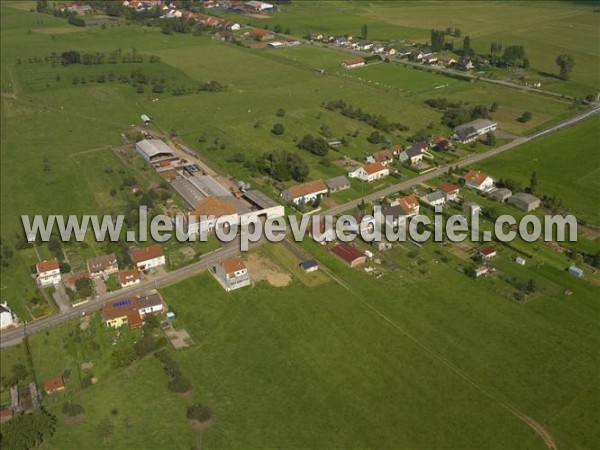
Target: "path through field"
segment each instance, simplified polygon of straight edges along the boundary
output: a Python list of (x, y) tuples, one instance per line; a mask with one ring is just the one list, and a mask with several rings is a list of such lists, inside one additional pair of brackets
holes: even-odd
[[(432, 358), (439, 362), (452, 371), (465, 381), (485, 395), (493, 400), (514, 416), (529, 426), (543, 441), (546, 446), (549, 450), (557, 450), (557, 445), (549, 431), (543, 426), (533, 419), (521, 411), (514, 405), (505, 400), (502, 396), (487, 388), (482, 385), (454, 364), (447, 360), (433, 349), (419, 340), (414, 336), (360, 295), (320, 262), (318, 267), (326, 273), (336, 282), (349, 292), (369, 309), (413, 342), (419, 348)], [(303, 251), (294, 244), (287, 240), (283, 240), (287, 247), (293, 246), (299, 251)]]

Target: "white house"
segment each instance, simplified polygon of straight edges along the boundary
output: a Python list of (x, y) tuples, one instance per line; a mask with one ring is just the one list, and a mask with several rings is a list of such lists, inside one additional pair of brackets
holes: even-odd
[(412, 195), (407, 195), (409, 196), (402, 197), (391, 203), (391, 206), (398, 206), (402, 209), (403, 215), (410, 216), (414, 216), (419, 214), (420, 205), (418, 199)]
[(367, 164), (349, 173), (348, 176), (351, 178), (357, 178), (364, 181), (371, 182), (385, 177), (389, 175), (389, 169), (384, 166), (381, 162), (376, 162)]
[(400, 152), (399, 156), (400, 162), (408, 162), (412, 165), (415, 165), (423, 159), (423, 155), (428, 146), (427, 144), (423, 143), (414, 144)]
[(224, 288), (227, 291), (238, 289), (250, 285), (251, 281), (247, 268), (242, 260), (238, 257), (234, 256), (223, 261), (215, 266), (213, 273), (216, 278)]
[(459, 187), (456, 186), (448, 183), (441, 186), (440, 186), (439, 190), (443, 192), (444, 192), (447, 201), (456, 201), (458, 198), (459, 191)]
[(160, 244), (155, 244), (148, 247), (130, 250), (130, 255), (133, 262), (135, 263), (138, 270), (144, 271), (165, 265), (166, 261), (163, 249)]
[(494, 180), (486, 174), (480, 171), (471, 170), (464, 176), (465, 184), (469, 187), (483, 192), (487, 192), (494, 187)]
[(37, 264), (36, 263), (37, 274), (36, 278), (37, 282), (40, 287), (45, 287), (58, 284), (61, 282), (61, 278), (58, 260), (56, 258), (48, 261), (43, 261)]
[(425, 202), (431, 206), (441, 206), (445, 204), (446, 202), (446, 195), (443, 191), (439, 190), (430, 193), (426, 195), (423, 199)]
[(477, 119), (459, 126), (455, 128), (453, 136), (454, 139), (464, 144), (475, 141), (481, 136), (496, 130), (498, 124), (486, 119)]
[(161, 312), (164, 308), (163, 302), (159, 294), (155, 293), (149, 295), (141, 296), (137, 297), (137, 305), (139, 313), (142, 317), (147, 314), (152, 314)]
[(8, 327), (14, 325), (15, 317), (12, 311), (8, 306), (7, 302), (5, 302), (0, 304), (0, 329), (4, 329)]
[(315, 200), (328, 193), (328, 188), (325, 182), (321, 179), (293, 186), (285, 190), (281, 194), (281, 198), (285, 201), (300, 205), (308, 203)]

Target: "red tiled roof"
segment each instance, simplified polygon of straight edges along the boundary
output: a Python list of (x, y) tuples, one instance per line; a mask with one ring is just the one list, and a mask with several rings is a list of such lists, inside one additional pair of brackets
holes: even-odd
[(44, 388), (47, 393), (51, 393), (57, 391), (65, 389), (65, 385), (62, 376), (58, 376), (60, 377), (55, 377), (44, 381)]
[(474, 170), (470, 170), (464, 177), (465, 181), (467, 181), (475, 185), (479, 185), (483, 183), (488, 176), (486, 173)]
[(139, 280), (140, 276), (139, 275), (139, 271), (136, 269), (132, 269), (130, 270), (124, 270), (119, 272), (118, 277), (119, 275), (119, 280), (122, 285), (125, 284)]
[(234, 272), (245, 269), (246, 267), (243, 261), (238, 257), (233, 257), (225, 260), (221, 262), (221, 266), (226, 274), (234, 273)]
[(51, 260), (46, 260), (36, 264), (36, 266), (38, 273), (41, 273), (59, 269), (59, 263), (57, 259), (56, 258)]
[(325, 182), (321, 179), (313, 181), (293, 186), (287, 189), (292, 198), (297, 198), (306, 196), (314, 193), (328, 190)]
[(138, 263), (150, 260), (164, 255), (164, 253), (161, 244), (155, 244), (148, 247), (135, 249), (131, 250), (131, 257), (134, 262)]
[(235, 204), (226, 200), (216, 197), (208, 197), (198, 202), (195, 209), (196, 218), (200, 218), (202, 216), (209, 216), (220, 217), (228, 215), (232, 215), (236, 213), (236, 209)]
[(393, 160), (393, 154), (391, 150), (382, 150), (377, 152), (373, 153), (373, 158), (374, 158), (376, 162), (385, 162)]
[(362, 253), (352, 245), (348, 243), (343, 243), (335, 246), (330, 250), (345, 261), (350, 264), (357, 259), (366, 257)]
[(405, 214), (411, 214), (413, 209), (419, 206), (419, 203), (416, 197), (412, 195), (411, 195), (400, 198), (398, 201), (398, 205), (404, 210)]
[(355, 65), (363, 63), (365, 63), (365, 60), (362, 58), (357, 58), (353, 59), (344, 61), (344, 63), (343, 64), (347, 66)]
[(374, 162), (376, 163), (372, 163), (364, 165), (363, 168), (367, 174), (371, 175), (379, 172), (386, 169), (381, 162)]
[(272, 34), (269, 30), (261, 29), (255, 29), (250, 33), (253, 34), (253, 35), (263, 37)]
[(496, 250), (492, 247), (483, 247), (479, 249), (478, 252), (479, 253), (485, 256), (490, 256), (496, 253)]
[(460, 190), (459, 189), (459, 187), (449, 183), (448, 183), (439, 187), (440, 190), (447, 193), (448, 193)]

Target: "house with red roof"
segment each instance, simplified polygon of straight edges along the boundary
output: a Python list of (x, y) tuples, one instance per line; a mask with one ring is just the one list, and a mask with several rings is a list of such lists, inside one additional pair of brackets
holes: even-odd
[(215, 277), (227, 292), (250, 285), (251, 281), (248, 270), (244, 262), (239, 257), (235, 256), (230, 258), (229, 258), (222, 261), (215, 266), (212, 272)]
[(275, 36), (271, 31), (257, 28), (258, 29), (255, 29), (250, 32), (250, 36), (255, 39), (260, 41), (264, 41), (274, 39)]
[(141, 280), (139, 271), (136, 269), (125, 270), (119, 271), (118, 276), (121, 287), (123, 288), (139, 284)]
[(384, 166), (382, 162), (377, 162), (373, 163), (369, 163), (351, 172), (347, 175), (351, 178), (357, 178), (364, 181), (371, 182), (388, 176), (390, 172), (388, 168)]
[(446, 201), (456, 201), (458, 197), (459, 191), (459, 187), (455, 185), (448, 183), (445, 184), (439, 187), (439, 190), (443, 192), (444, 193), (446, 197)]
[(477, 190), (485, 192), (490, 191), (494, 186), (494, 180), (485, 173), (480, 171), (474, 170), (470, 170), (464, 177), (465, 185)]
[(133, 249), (130, 252), (131, 259), (135, 263), (138, 270), (144, 271), (164, 265), (166, 262), (165, 255), (162, 246), (159, 244), (155, 244), (148, 247)]
[(315, 200), (327, 194), (329, 190), (325, 182), (321, 179), (304, 183), (290, 187), (281, 193), (281, 197), (284, 201), (300, 205), (306, 204)]
[(37, 273), (36, 279), (38, 286), (45, 287), (59, 284), (61, 282), (61, 278), (59, 264), (58, 260), (56, 258), (51, 260), (45, 260), (35, 265)]
[(490, 259), (496, 256), (497, 252), (496, 252), (495, 248), (487, 246), (488, 247), (483, 247), (478, 249), (477, 254), (481, 256), (483, 258)]

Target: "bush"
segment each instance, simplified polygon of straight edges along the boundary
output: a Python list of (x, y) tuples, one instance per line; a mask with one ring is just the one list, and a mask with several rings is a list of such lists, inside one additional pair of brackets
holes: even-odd
[(78, 404), (70, 402), (64, 404), (62, 410), (64, 414), (70, 417), (78, 416), (79, 415), (84, 413), (84, 410), (82, 406)]
[(279, 123), (278, 123), (274, 125), (271, 131), (273, 134), (279, 136), (279, 135), (283, 135), (285, 131), (285, 129), (283, 125)]
[(191, 385), (189, 381), (183, 376), (179, 375), (171, 380), (168, 385), (169, 390), (173, 392), (179, 393), (183, 393), (191, 390)]
[(200, 404), (196, 404), (188, 407), (187, 410), (187, 418), (190, 420), (195, 420), (201, 422), (205, 422), (211, 419), (212, 413), (209, 408), (205, 406)]

